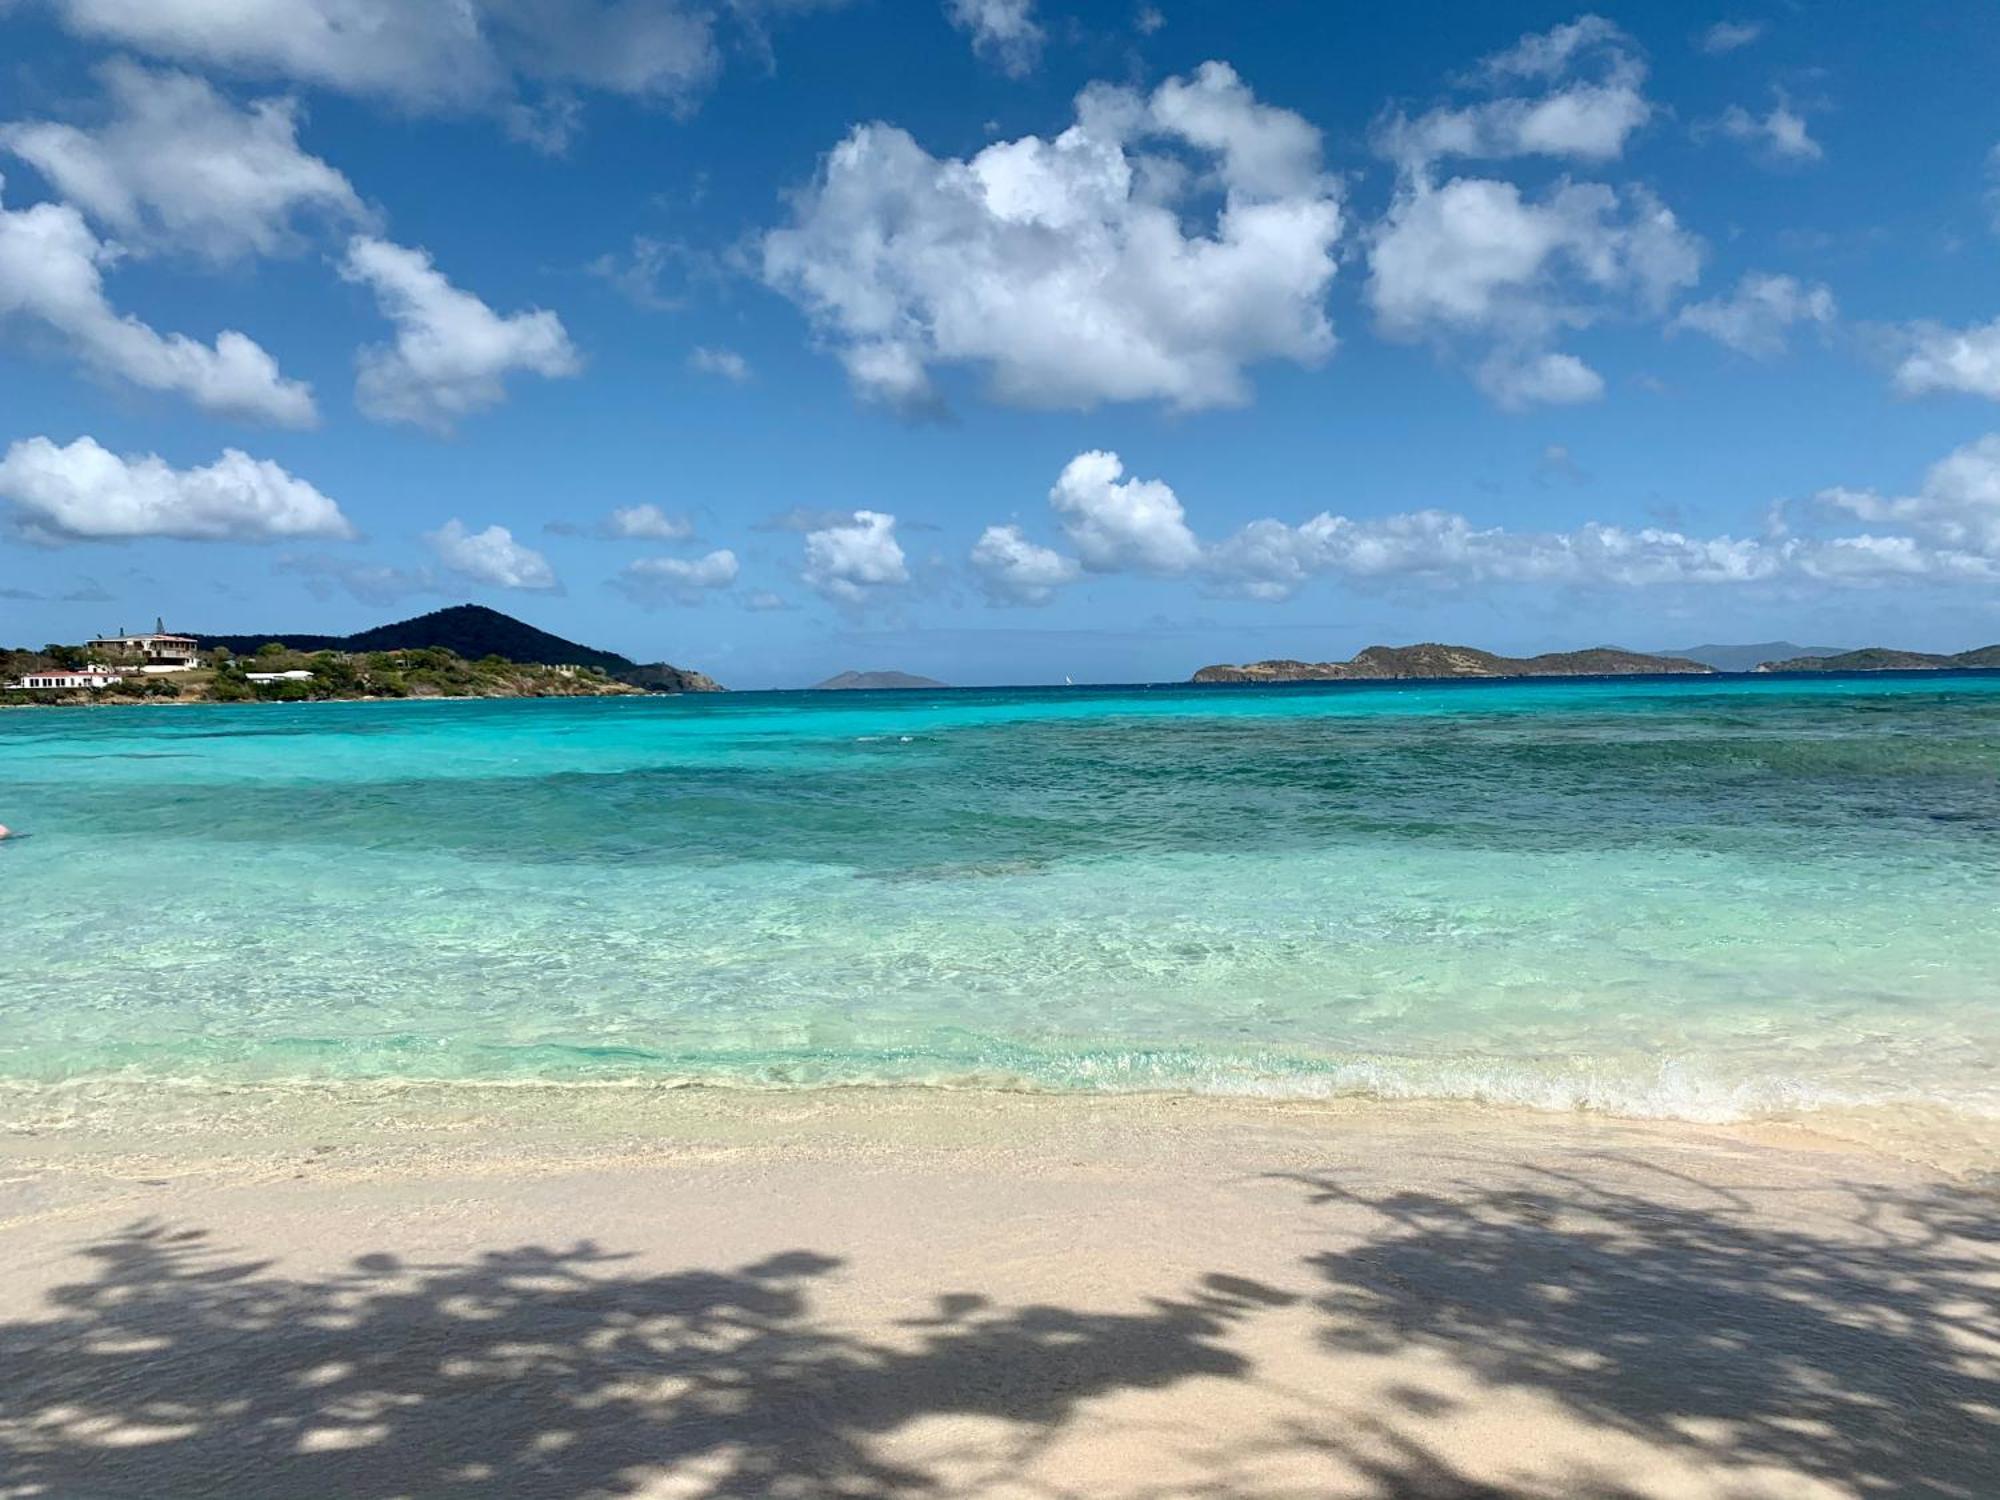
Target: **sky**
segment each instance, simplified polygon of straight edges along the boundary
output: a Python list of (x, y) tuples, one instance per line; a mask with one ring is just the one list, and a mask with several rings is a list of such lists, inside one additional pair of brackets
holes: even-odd
[(344, 632), (471, 600), (598, 647), (704, 670), (732, 687), (801, 686), (843, 669), (897, 668), (960, 683), (1180, 680), (1210, 661), (1343, 658), (1367, 644), (1446, 639), (1505, 651), (1767, 640), (1956, 650), (2000, 639), (2000, 8), (1989, 3), (1632, 5), (965, 0), (0, 0), (0, 643), (32, 645), (164, 620), (179, 630)]

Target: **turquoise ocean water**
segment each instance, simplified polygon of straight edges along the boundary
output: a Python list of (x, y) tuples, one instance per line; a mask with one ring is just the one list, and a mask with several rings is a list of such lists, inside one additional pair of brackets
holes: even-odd
[(1909, 677), (734, 695), (674, 699), (25, 711), (0, 714), (0, 820), (32, 835), (0, 846), (9, 938), (0, 957), (0, 1113), (33, 1111), (64, 1091), (134, 1082), (161, 1094), (249, 1084), (712, 1082), (773, 1087), (892, 1082), (1092, 1090), (1463, 1098), (1713, 1120), (1836, 1106), (1919, 1104), (1969, 1116), (2000, 1116), (2000, 678)]

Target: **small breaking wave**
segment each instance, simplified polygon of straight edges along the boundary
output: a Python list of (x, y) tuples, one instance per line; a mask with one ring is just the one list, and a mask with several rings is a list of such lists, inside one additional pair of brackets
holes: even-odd
[(407, 1039), (366, 1044), (304, 1041), (231, 1051), (229, 1058), (176, 1059), (165, 1051), (44, 1063), (39, 1076), (0, 1078), (0, 1129), (48, 1129), (105, 1118), (143, 1129), (149, 1114), (176, 1115), (226, 1094), (238, 1106), (304, 1094), (328, 1103), (378, 1101), (414, 1091), (447, 1091), (473, 1098), (523, 1090), (609, 1091), (708, 1089), (766, 1093), (880, 1089), (1080, 1095), (1158, 1095), (1287, 1101), (1367, 1100), (1477, 1104), (1549, 1112), (1709, 1124), (1804, 1118), (1827, 1112), (1910, 1109), (1973, 1120), (2000, 1120), (2000, 1097), (1991, 1090), (1890, 1089), (1748, 1070), (1736, 1075), (1700, 1059), (1681, 1057), (1304, 1056), (1169, 1049), (1076, 1048), (1040, 1050), (998, 1040), (959, 1047), (902, 1047), (871, 1051), (801, 1048), (745, 1053), (674, 1054), (632, 1046), (459, 1047)]

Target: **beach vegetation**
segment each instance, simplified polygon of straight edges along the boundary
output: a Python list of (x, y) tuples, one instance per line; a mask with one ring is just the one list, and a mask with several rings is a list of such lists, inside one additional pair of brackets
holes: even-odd
[(82, 646), (54, 642), (37, 651), (0, 649), (0, 681), (15, 681), (27, 672), (57, 668), (76, 670), (97, 659), (132, 672), (123, 682), (101, 689), (0, 692), (0, 703), (99, 704), (165, 700), (236, 703), (363, 699), (594, 696), (657, 691), (719, 691), (712, 679), (661, 663), (642, 668), (619, 656), (549, 635), (482, 606), (460, 606), (353, 636), (295, 635), (199, 636), (200, 662), (193, 670), (141, 676), (132, 659), (89, 655)]

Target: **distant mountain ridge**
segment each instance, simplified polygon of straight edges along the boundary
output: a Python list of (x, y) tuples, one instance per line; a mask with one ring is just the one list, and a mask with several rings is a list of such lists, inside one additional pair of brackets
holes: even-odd
[(271, 641), (298, 652), (334, 651), (356, 653), (443, 648), (474, 661), (493, 655), (518, 664), (597, 667), (615, 678), (657, 691), (721, 691), (720, 687), (704, 675), (660, 663), (641, 665), (624, 656), (560, 638), (486, 606), (468, 604), (453, 606), (346, 636), (294, 633), (203, 635), (195, 637), (203, 650), (225, 648), (238, 655), (252, 654)]
[(1344, 680), (1374, 680), (1666, 674), (1709, 674), (1713, 668), (1686, 659), (1639, 653), (1608, 646), (1522, 658), (1507, 657), (1475, 648), (1434, 643), (1400, 647), (1370, 646), (1344, 662), (1307, 662), (1279, 658), (1240, 665), (1224, 664), (1205, 667), (1193, 674), (1196, 683), (1245, 683)]
[(1961, 668), (2000, 668), (2000, 643), (1953, 654), (1923, 653), (1892, 648), (1872, 647), (1826, 656), (1811, 656), (1764, 662), (1755, 669), (1760, 672), (1918, 670)]
[(1724, 672), (1749, 672), (1772, 660), (1835, 656), (1847, 653), (1848, 647), (1803, 646), (1785, 640), (1751, 644), (1706, 644), (1682, 649), (1654, 651), (1653, 655), (1699, 662)]
[(814, 685), (814, 690), (871, 690), (944, 688), (946, 684), (931, 678), (892, 670), (875, 671), (845, 671)]

